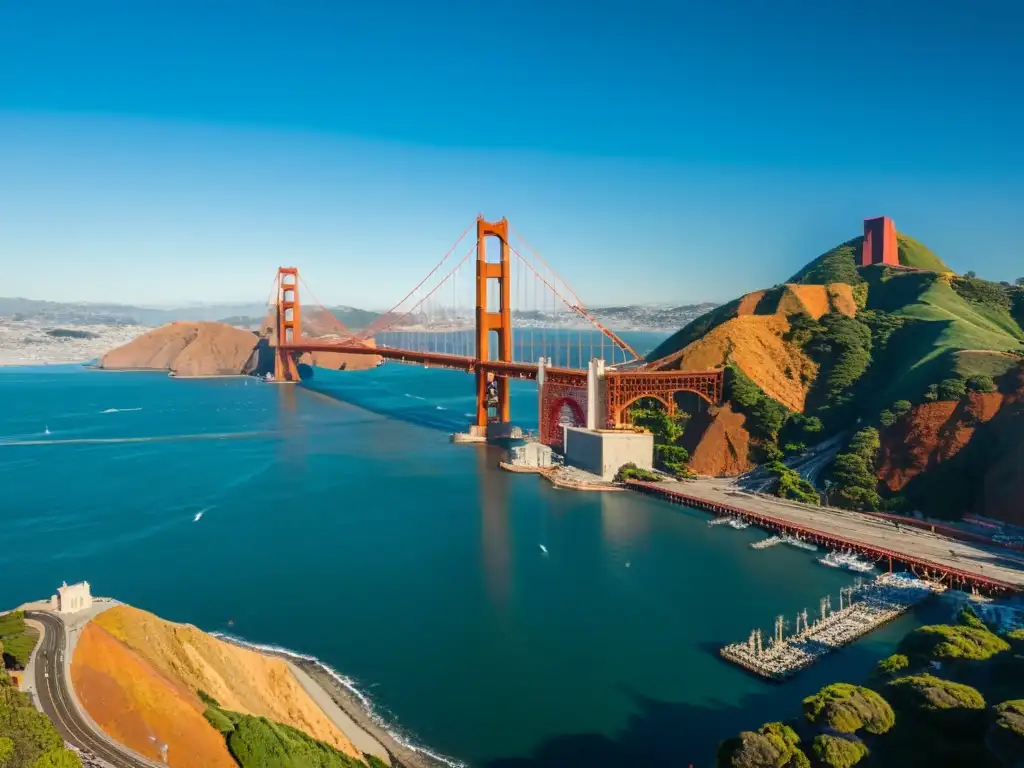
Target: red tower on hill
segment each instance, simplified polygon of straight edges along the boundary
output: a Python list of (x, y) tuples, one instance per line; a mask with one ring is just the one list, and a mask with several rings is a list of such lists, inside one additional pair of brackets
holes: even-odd
[(895, 225), (891, 218), (883, 217), (864, 219), (864, 237), (862, 254), (860, 266), (879, 265), (899, 266), (899, 257)]

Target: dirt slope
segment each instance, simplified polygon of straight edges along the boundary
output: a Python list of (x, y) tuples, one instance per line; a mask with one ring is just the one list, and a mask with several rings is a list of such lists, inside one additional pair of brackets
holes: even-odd
[(743, 426), (746, 416), (733, 412), (731, 405), (727, 403), (724, 407), (715, 411), (696, 448), (692, 451), (688, 467), (693, 471), (699, 474), (714, 476), (730, 476), (742, 474), (754, 468), (748, 457), (750, 440), (749, 434)]
[(253, 363), (253, 353), (258, 340), (253, 333), (224, 324), (212, 322), (174, 322), (151, 331), (105, 354), (100, 362), (100, 367), (113, 370), (146, 369), (171, 371), (180, 376), (192, 376), (238, 374), (249, 372)]
[(998, 393), (984, 394), (973, 393), (962, 402), (950, 401), (928, 403), (915, 407), (907, 417), (883, 432), (880, 453), (879, 478), (892, 492), (900, 491), (915, 477), (958, 454), (969, 442), (974, 435), (978, 424), (987, 422), (999, 411), (1004, 397)]
[[(117, 606), (97, 616), (93, 622), (162, 675), (171, 687), (187, 692), (198, 702), (194, 692), (201, 689), (215, 698), (227, 709), (266, 717), (299, 729), (353, 756), (360, 756), (352, 744), (309, 697), (282, 660), (264, 656), (221, 641), (189, 625), (175, 624), (129, 606)], [(76, 651), (73, 663), (92, 667), (91, 658)], [(129, 683), (118, 678), (120, 688), (125, 689)]]
[[(377, 355), (359, 354), (352, 354), (316, 351), (309, 353), (304, 353), (300, 359), (300, 362), (332, 370), (346, 370), (350, 371), (370, 369), (377, 366), (381, 358)], [(375, 342), (372, 338), (364, 342), (367, 346), (376, 347)]]
[(985, 394), (973, 393), (961, 401), (929, 403), (915, 407), (906, 417), (882, 432), (881, 441), (879, 478), (892, 492), (905, 491), (928, 513), (958, 516), (968, 512), (1024, 526), (1024, 411), (1024, 368), (1023, 364), (1002, 378), (999, 392)]
[(156, 741), (167, 745), (168, 764), (177, 768), (238, 768), (228, 750), (223, 736), (210, 726), (202, 715), (204, 707), (194, 693), (167, 677), (94, 622), (89, 622), (79, 636), (71, 668), (72, 684), (84, 708), (98, 725), (115, 740), (156, 761), (162, 759)]
[(789, 327), (788, 316), (804, 313), (817, 319), (832, 311), (852, 316), (857, 312), (851, 286), (835, 282), (828, 285), (808, 285), (788, 284), (780, 288), (747, 294), (738, 301), (734, 316), (717, 325), (669, 358), (662, 360), (659, 367), (663, 369), (704, 370), (721, 366), (730, 358), (769, 396), (796, 411), (803, 412), (808, 391), (817, 373), (817, 366), (802, 350), (782, 339)]

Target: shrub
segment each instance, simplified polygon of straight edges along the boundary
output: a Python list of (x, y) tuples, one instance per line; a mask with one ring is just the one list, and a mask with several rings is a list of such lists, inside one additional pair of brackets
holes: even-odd
[(815, 757), (820, 764), (829, 768), (851, 768), (861, 761), (868, 753), (867, 747), (859, 740), (855, 738), (852, 739), (830, 734), (818, 734), (812, 742), (811, 748)]
[(24, 620), (24, 611), (13, 611), (0, 616), (0, 637), (23, 633), (26, 627)]
[(909, 657), (916, 657), (927, 660), (985, 660), (998, 653), (1009, 650), (1009, 643), (986, 629), (960, 625), (929, 625), (918, 628), (903, 638), (898, 650)]
[(235, 726), (233, 722), (219, 709), (213, 706), (208, 706), (204, 712), (204, 716), (211, 726), (222, 733), (226, 734), (232, 732)]
[(770, 463), (767, 468), (777, 479), (775, 490), (775, 495), (781, 498), (785, 498), (816, 505), (820, 503), (820, 497), (813, 484), (801, 477), (797, 471), (786, 466), (777, 460)]
[(958, 400), (965, 396), (966, 392), (966, 388), (964, 380), (956, 378), (949, 378), (940, 382), (937, 387), (937, 396), (938, 400), (947, 401), (953, 401)]
[(926, 724), (931, 729), (953, 733), (978, 733), (984, 726), (985, 699), (980, 692), (970, 686), (941, 679), (929, 674), (923, 674), (898, 678), (887, 684), (886, 691), (899, 712)]
[(910, 662), (907, 656), (903, 654), (897, 653), (879, 661), (876, 667), (876, 674), (884, 676), (890, 676), (909, 667)]
[(891, 729), (895, 722), (895, 716), (891, 707), (879, 694), (865, 687), (843, 683), (836, 683), (823, 688), (817, 693), (804, 699), (803, 706), (805, 717), (812, 723), (843, 733), (852, 734), (862, 729), (873, 734), (882, 734)]
[(906, 400), (899, 400), (894, 403), (891, 408), (892, 412), (897, 416), (902, 416), (909, 412), (913, 407), (910, 401)]
[(1024, 699), (1004, 701), (993, 709), (986, 741), (992, 752), (1000, 758), (1003, 765), (1018, 765), (1024, 755)]
[(810, 761), (799, 747), (799, 738), (793, 729), (779, 722), (766, 723), (757, 732), (747, 731), (743, 732), (737, 737), (723, 742), (719, 748), (716, 763), (719, 768), (762, 768), (767, 765), (776, 768), (810, 768)]
[(670, 445), (655, 445), (654, 452), (656, 461), (662, 464), (666, 464), (670, 463), (677, 464), (684, 464), (689, 461), (690, 455), (686, 448), (680, 446)]
[(992, 377), (984, 375), (977, 375), (969, 377), (966, 381), (966, 388), (971, 391), (982, 393), (990, 393), (995, 392), (997, 388)]
[(208, 694), (202, 689), (197, 689), (197, 695), (200, 700), (209, 707), (215, 707), (219, 708), (220, 706), (219, 702), (213, 697)]
[(960, 625), (977, 629), (988, 631), (988, 627), (977, 615), (969, 605), (964, 605), (958, 613), (956, 622)]
[(883, 427), (889, 427), (896, 423), (897, 417), (891, 410), (883, 410), (879, 416), (879, 421)]
[(67, 749), (60, 748), (48, 752), (44, 754), (32, 764), (32, 768), (82, 768), (82, 764), (81, 760), (77, 754)]
[(630, 462), (621, 466), (618, 470), (614, 478), (615, 482), (624, 482), (628, 480), (649, 481), (657, 481), (660, 477), (651, 471), (637, 467), (634, 463)]

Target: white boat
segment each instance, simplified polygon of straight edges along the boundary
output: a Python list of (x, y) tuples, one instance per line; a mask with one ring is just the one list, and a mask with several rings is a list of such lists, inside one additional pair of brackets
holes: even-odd
[(844, 562), (841, 555), (835, 552), (829, 552), (823, 558), (818, 558), (818, 562), (826, 566), (839, 568), (844, 566)]
[(817, 551), (817, 546), (810, 542), (795, 536), (786, 536), (781, 540), (785, 543), (808, 551)]
[(784, 542), (786, 540), (776, 535), (770, 537), (750, 544), (751, 548), (758, 549), (764, 549)]
[(732, 518), (727, 517), (723, 516), (712, 519), (708, 521), (708, 527), (715, 526), (731, 523)]
[(855, 556), (851, 556), (844, 563), (845, 567), (856, 572), (866, 573), (874, 570), (875, 567), (873, 563), (861, 560)]
[(728, 523), (731, 527), (738, 530), (742, 530), (750, 526), (751, 524), (739, 518), (731, 518)]

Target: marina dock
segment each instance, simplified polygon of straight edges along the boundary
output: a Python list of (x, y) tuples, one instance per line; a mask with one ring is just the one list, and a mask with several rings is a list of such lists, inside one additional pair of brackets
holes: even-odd
[(806, 609), (797, 615), (794, 635), (785, 638), (785, 621), (781, 615), (776, 619), (774, 636), (770, 637), (765, 648), (760, 628), (753, 630), (746, 642), (727, 645), (720, 652), (722, 657), (755, 674), (774, 681), (781, 681), (810, 666), (824, 656), (849, 644), (883, 624), (901, 615), (933, 593), (945, 591), (945, 587), (936, 583), (908, 577), (904, 574), (883, 574), (872, 581), (841, 590), (839, 610), (832, 611), (830, 597), (821, 598), (819, 618), (809, 623)]

